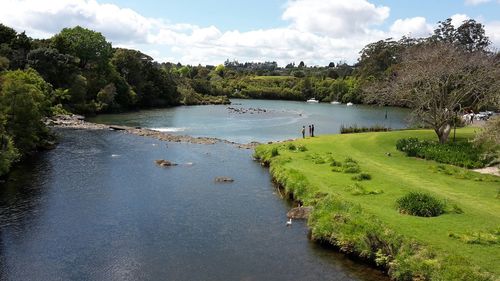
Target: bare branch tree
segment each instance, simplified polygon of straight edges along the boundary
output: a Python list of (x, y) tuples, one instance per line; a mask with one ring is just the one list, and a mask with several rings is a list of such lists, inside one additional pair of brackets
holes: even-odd
[(470, 107), (476, 108), (488, 103), (498, 102), (500, 94), (500, 64), (497, 56), (483, 52), (467, 52), (450, 44), (439, 42), (419, 44), (408, 49), (393, 75), (383, 83), (377, 83), (376, 90), (372, 89), (372, 100), (377, 100), (387, 104), (405, 105), (412, 108), (412, 116), (418, 121), (434, 129), (441, 143), (445, 143), (448, 139), (453, 121), (460, 108)]

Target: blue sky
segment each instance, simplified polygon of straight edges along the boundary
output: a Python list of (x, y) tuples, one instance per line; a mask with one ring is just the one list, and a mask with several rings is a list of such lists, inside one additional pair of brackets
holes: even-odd
[(116, 46), (138, 49), (152, 56), (159, 61), (168, 61), (195, 64), (218, 64), (227, 59), (243, 61), (276, 61), (281, 65), (291, 62), (304, 60), (308, 65), (324, 65), (331, 61), (345, 61), (352, 63), (356, 61), (360, 50), (368, 43), (390, 37), (398, 38), (404, 35), (416, 37), (428, 36), (436, 26), (437, 21), (452, 17), (457, 25), (466, 18), (473, 18), (484, 24), (487, 33), (496, 48), (500, 47), (500, 0), (422, 0), (418, 1), (404, 0), (259, 0), (248, 1), (212, 0), (153, 1), (111, 0), (0, 0), (2, 5), (0, 12), (0, 22), (13, 27), (19, 31), (26, 31), (28, 35), (37, 38), (48, 38), (64, 28), (79, 25), (101, 32)]

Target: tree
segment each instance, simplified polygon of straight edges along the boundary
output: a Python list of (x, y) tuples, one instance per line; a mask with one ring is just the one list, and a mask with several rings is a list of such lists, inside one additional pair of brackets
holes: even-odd
[(334, 68), (335, 67), (335, 63), (334, 62), (330, 62), (328, 65), (329, 68)]
[(490, 43), (489, 38), (485, 34), (484, 26), (480, 23), (477, 23), (474, 19), (470, 19), (463, 22), (457, 29), (457, 39), (458, 43), (464, 47), (468, 52), (482, 51), (486, 50)]
[(301, 60), (298, 66), (298, 68), (304, 68), (305, 67), (305, 63), (302, 61)]
[(221, 64), (219, 65), (215, 68), (214, 72), (221, 77), (224, 77), (225, 67), (225, 66)]
[(114, 102), (116, 93), (116, 88), (114, 84), (115, 83), (111, 83), (102, 88), (97, 95), (98, 107), (99, 111), (101, 111), (105, 110), (109, 107), (111, 107)]
[(0, 23), (0, 44), (10, 44), (11, 41), (16, 37), (17, 33), (15, 30), (11, 28)]
[(5, 127), (8, 134), (13, 138), (15, 145), (22, 154), (27, 154), (36, 149), (40, 142), (47, 133), (47, 130), (41, 119), (49, 113), (51, 87), (39, 75), (34, 69), (29, 69), (25, 71), (18, 70), (5, 72), (1, 77), (0, 106), (1, 115), (5, 116)]
[(112, 48), (111, 43), (107, 42), (105, 38), (101, 33), (77, 26), (73, 28), (65, 28), (58, 34), (52, 38), (52, 46), (57, 49), (60, 53), (69, 54), (80, 59), (79, 66), (83, 69), (97, 66), (98, 68), (107, 64), (112, 55)]
[(437, 42), (420, 44), (409, 49), (405, 54), (394, 76), (387, 80), (376, 88), (369, 91), (376, 94), (375, 98), (388, 104), (404, 105), (412, 108), (412, 114), (416, 121), (420, 122), (434, 129), (441, 143), (446, 143), (458, 109), (466, 107), (478, 107), (489, 102), (497, 96), (500, 89), (500, 63), (494, 60), (491, 54), (480, 52), (471, 53), (453, 45)]
[(10, 47), (12, 51), (10, 59), (10, 69), (24, 69), (26, 64), (26, 58), (31, 49), (31, 43), (32, 39), (27, 36), (24, 32), (18, 34), (15, 38), (10, 41)]
[(0, 112), (0, 177), (8, 172), (13, 162), (15, 162), (19, 157), (18, 151), (15, 147), (12, 139), (7, 133), (5, 126), (6, 120), (6, 116)]
[[(385, 76), (388, 69), (399, 62), (401, 57), (401, 44), (391, 39), (384, 40), (381, 40), (377, 42), (369, 44), (362, 49), (358, 64), (357, 76), (364, 78), (373, 77), (379, 79)], [(339, 63), (336, 67), (340, 67)]]
[(461, 25), (457, 28), (452, 24), (452, 20), (449, 18), (444, 21), (440, 21), (438, 27), (434, 32), (434, 35), (430, 38), (431, 40), (454, 44), (460, 46), (469, 52), (485, 51), (491, 43), (485, 33), (484, 26), (473, 19), (464, 20)]
[(71, 55), (59, 53), (57, 49), (51, 48), (39, 48), (28, 52), (27, 59), (28, 66), (38, 71), (43, 78), (54, 86), (54, 88), (68, 88), (74, 75), (77, 73), (76, 58)]

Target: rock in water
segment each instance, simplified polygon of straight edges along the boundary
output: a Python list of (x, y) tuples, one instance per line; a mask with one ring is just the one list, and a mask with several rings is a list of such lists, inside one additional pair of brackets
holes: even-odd
[(289, 218), (296, 219), (306, 219), (310, 216), (309, 215), (313, 208), (311, 207), (295, 207), (297, 208), (293, 208), (287, 213), (287, 217)]
[(221, 183), (225, 183), (234, 182), (234, 179), (233, 179), (229, 177), (216, 177), (215, 180), (215, 182)]
[(160, 166), (162, 167), (166, 167), (174, 166), (178, 165), (174, 163), (167, 160), (155, 160), (155, 163)]

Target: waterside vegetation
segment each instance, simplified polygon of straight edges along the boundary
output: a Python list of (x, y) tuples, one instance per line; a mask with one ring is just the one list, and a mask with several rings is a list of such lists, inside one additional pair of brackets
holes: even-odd
[[(276, 183), (304, 205), (315, 207), (308, 221), (312, 239), (333, 245), (345, 253), (358, 256), (387, 270), (388, 275), (395, 280), (495, 280), (500, 274), (499, 260), (500, 242), (500, 208), (498, 193), (500, 189), (500, 177), (479, 174), (462, 168), (407, 156), (396, 148), (397, 140), (415, 137), (421, 140), (432, 140), (434, 132), (430, 130), (407, 130), (398, 131), (323, 136), (297, 140), (287, 144), (270, 144), (256, 147), (255, 157), (268, 165)], [(474, 128), (457, 129), (457, 140), (463, 141), (474, 138)], [(305, 151), (292, 149), (300, 146), (307, 147)]]

